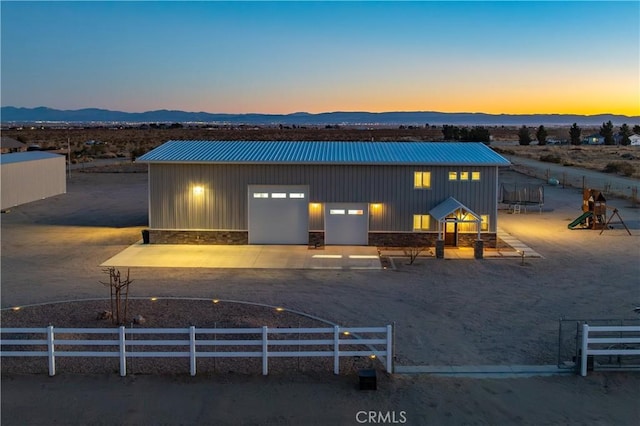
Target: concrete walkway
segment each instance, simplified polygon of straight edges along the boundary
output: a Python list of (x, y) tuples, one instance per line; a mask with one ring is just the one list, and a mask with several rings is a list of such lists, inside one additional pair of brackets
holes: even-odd
[(129, 267), (210, 268), (278, 269), (321, 269), (352, 270), (378, 270), (382, 269), (378, 253), (376, 247), (362, 246), (327, 246), (321, 249), (311, 249), (306, 246), (276, 245), (190, 245), (144, 244), (139, 241), (104, 262), (100, 266)]
[(498, 237), (505, 243), (509, 245), (512, 249), (516, 251), (516, 256), (520, 256), (524, 253), (524, 257), (544, 258), (541, 255), (519, 240), (498, 227), (497, 230)]

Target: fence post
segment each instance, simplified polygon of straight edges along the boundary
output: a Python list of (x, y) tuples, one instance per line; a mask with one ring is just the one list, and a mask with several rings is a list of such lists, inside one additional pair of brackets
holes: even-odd
[(54, 327), (50, 325), (47, 329), (47, 336), (48, 356), (48, 360), (49, 376), (55, 376), (55, 359), (54, 336)]
[(339, 335), (340, 337), (339, 330), (339, 326), (335, 325), (337, 326), (334, 326), (334, 374), (337, 375), (339, 374)]
[(587, 357), (588, 339), (589, 327), (587, 323), (583, 324), (582, 333), (581, 359), (581, 376), (587, 376)]
[(393, 373), (393, 352), (392, 343), (393, 329), (391, 325), (387, 325), (386, 346), (387, 344), (386, 355), (386, 371), (389, 373)]
[(190, 342), (190, 372), (191, 376), (196, 376), (196, 341), (195, 326), (190, 326), (189, 332)]
[(262, 374), (267, 376), (268, 372), (268, 330), (267, 326), (263, 326), (262, 331), (262, 349), (263, 353), (262, 362)]
[(120, 370), (120, 376), (125, 378), (126, 374), (126, 357), (125, 334), (125, 327), (120, 325), (119, 330), (119, 348)]

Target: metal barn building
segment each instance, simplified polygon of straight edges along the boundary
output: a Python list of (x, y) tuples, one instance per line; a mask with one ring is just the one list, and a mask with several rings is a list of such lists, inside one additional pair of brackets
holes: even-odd
[(38, 151), (4, 154), (0, 155), (1, 181), (1, 209), (6, 210), (12, 207), (60, 194), (66, 193), (66, 165), (65, 156)]
[(483, 239), (485, 246), (495, 246), (497, 213), (498, 167), (510, 165), (508, 161), (481, 143), (391, 142), (168, 141), (136, 160), (149, 164), (149, 243), (366, 245), (389, 246), (434, 245), (436, 240), (444, 240), (446, 245), (472, 246), (474, 240)]

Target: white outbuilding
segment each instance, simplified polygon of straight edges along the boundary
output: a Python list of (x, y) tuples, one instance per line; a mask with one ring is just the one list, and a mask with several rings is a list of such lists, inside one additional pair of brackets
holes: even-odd
[(39, 151), (31, 151), (0, 155), (1, 185), (1, 210), (6, 210), (12, 207), (61, 194), (66, 193), (66, 167), (65, 156)]

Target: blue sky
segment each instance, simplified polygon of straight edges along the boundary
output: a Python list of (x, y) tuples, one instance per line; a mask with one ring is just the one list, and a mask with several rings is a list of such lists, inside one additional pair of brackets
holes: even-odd
[(617, 113), (640, 116), (640, 2), (136, 2), (1, 2), (1, 104), (34, 108), (41, 105), (63, 109), (94, 107), (130, 111), (161, 109), (237, 113), (274, 113), (342, 111), (428, 111), (510, 113)]

